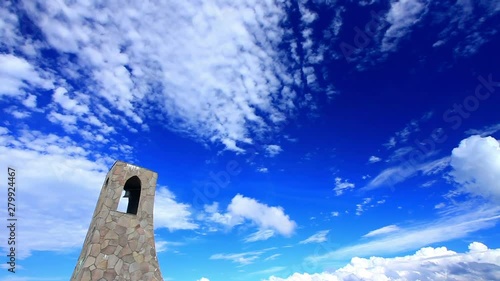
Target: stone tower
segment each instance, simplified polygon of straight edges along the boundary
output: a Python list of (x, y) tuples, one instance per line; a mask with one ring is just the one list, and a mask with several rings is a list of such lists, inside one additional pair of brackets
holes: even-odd
[[(155, 172), (120, 161), (116, 161), (106, 176), (79, 259), (72, 276), (71, 281), (103, 280), (108, 281), (114, 280), (121, 281), (147, 281), (151, 280), (163, 281), (160, 271), (156, 253), (153, 229), (153, 208), (157, 176)], [(118, 210), (119, 203), (127, 207), (122, 211)]]

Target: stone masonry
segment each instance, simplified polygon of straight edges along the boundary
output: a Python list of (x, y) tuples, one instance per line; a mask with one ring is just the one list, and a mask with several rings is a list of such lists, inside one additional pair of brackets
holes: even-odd
[[(155, 172), (120, 161), (116, 161), (108, 173), (104, 182), (80, 256), (70, 281), (109, 281), (113, 280), (122, 281), (148, 281), (152, 280), (163, 281), (160, 271), (156, 253), (153, 229), (153, 208), (157, 176)], [(117, 211), (119, 201), (124, 189), (129, 199), (127, 213)]]

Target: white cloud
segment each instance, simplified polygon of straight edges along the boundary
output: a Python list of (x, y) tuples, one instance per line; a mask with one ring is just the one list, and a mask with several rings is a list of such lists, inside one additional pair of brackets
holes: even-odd
[[(19, 246), (18, 253), (20, 258), (25, 258), (33, 251), (62, 251), (73, 248), (80, 247), (87, 232), (87, 228), (96, 204), (100, 189), (108, 168), (112, 162), (108, 158), (89, 159), (90, 153), (69, 138), (51, 134), (45, 135), (39, 132), (23, 132), (17, 139), (9, 135), (0, 135), (0, 154), (4, 156), (0, 160), (0, 166), (6, 170), (11, 167), (16, 169), (17, 177), (17, 183), (22, 186), (22, 199), (18, 203), (19, 211), (17, 212), (19, 219), (24, 221), (23, 231), (18, 233), (19, 239), (25, 241)], [(52, 226), (48, 231), (39, 231), (46, 228), (47, 224)]]
[(208, 215), (204, 217), (207, 221), (216, 223), (230, 228), (243, 223), (247, 221), (258, 227), (259, 231), (246, 238), (251, 241), (264, 240), (263, 238), (267, 237), (266, 239), (277, 233), (286, 236), (290, 236), (298, 225), (286, 215), (282, 207), (278, 206), (271, 206), (261, 203), (254, 199), (237, 194), (231, 201), (227, 208), (227, 212), (223, 213), (219, 212), (217, 203), (205, 206), (205, 211)]
[(43, 74), (37, 71), (33, 65), (23, 58), (15, 56), (11, 54), (0, 54), (0, 64), (2, 67), (0, 70), (0, 98), (2, 95), (15, 96), (22, 98), (25, 96), (24, 89), (28, 89), (32, 87), (38, 87), (46, 89), (49, 89), (53, 87), (52, 82), (50, 79), (42, 77)]
[(499, 131), (500, 131), (500, 123), (496, 124), (495, 124), (479, 129), (470, 129), (465, 132), (466, 134), (473, 135), (480, 135), (481, 137), (485, 137), (490, 136), (494, 134)]
[[(408, 143), (410, 136), (420, 130), (421, 123), (428, 121), (432, 117), (434, 113), (431, 111), (424, 113), (419, 119), (413, 119), (404, 126), (404, 128), (399, 131), (395, 132), (394, 136), (390, 138), (388, 142), (383, 144), (387, 149), (391, 149), (397, 146), (395, 144), (404, 144)], [(389, 157), (388, 161), (398, 160), (405, 155), (415, 149), (409, 146), (405, 146), (407, 147), (402, 147), (393, 152), (393, 154)]]
[(352, 183), (350, 183), (346, 180), (345, 179), (342, 183), (342, 178), (338, 177), (336, 178), (335, 179), (335, 186), (333, 190), (336, 194), (336, 196), (338, 196), (342, 195), (345, 190), (354, 188), (356, 186)]
[(434, 160), (421, 163), (414, 163), (409, 159), (398, 166), (389, 167), (381, 172), (374, 178), (364, 187), (361, 189), (368, 190), (376, 188), (383, 186), (392, 186), (399, 183), (404, 181), (420, 172), (425, 175), (431, 175), (436, 174), (444, 170), (449, 165), (450, 157), (445, 157)]
[(262, 230), (258, 230), (257, 232), (253, 233), (245, 238), (244, 242), (253, 242), (257, 241), (266, 240), (272, 237), (276, 233), (272, 230), (268, 229), (264, 229)]
[(237, 194), (232, 200), (227, 209), (232, 216), (238, 217), (249, 220), (256, 224), (259, 228), (268, 229), (272, 229), (281, 234), (287, 236), (292, 234), (296, 227), (296, 223), (290, 219), (288, 215), (285, 214), (283, 208), (278, 206), (279, 207), (269, 206), (259, 202), (254, 199), (242, 196), (243, 195)]
[(401, 161), (402, 158), (403, 160), (403, 157), (413, 151), (414, 149), (413, 147), (405, 146), (406, 147), (401, 147), (397, 149), (392, 153), (387, 161), (388, 162)]
[(287, 267), (281, 266), (275, 266), (270, 268), (257, 271), (249, 273), (249, 275), (264, 275), (268, 276), (270, 274), (276, 273), (284, 270)]
[(155, 239), (155, 248), (157, 253), (168, 251), (170, 246), (178, 246), (183, 245), (183, 243), (177, 242), (172, 242), (159, 239)]
[(278, 145), (267, 145), (266, 147), (266, 151), (269, 156), (272, 157), (276, 156), (277, 155), (283, 151), (281, 147)]
[(382, 159), (376, 156), (372, 156), (369, 158), (369, 162), (371, 163), (375, 163), (381, 161)]
[(500, 144), (494, 137), (482, 137), (475, 135), (461, 141), (458, 147), (452, 150), (451, 165), (454, 169), (450, 173), (454, 180), (459, 186), (460, 191), (476, 196), (480, 196), (493, 201), (500, 202)]
[(72, 99), (67, 96), (68, 92), (65, 88), (61, 87), (58, 87), (58, 88), (54, 90), (53, 98), (55, 102), (61, 106), (64, 109), (69, 112), (74, 113), (79, 115), (82, 114), (89, 112), (89, 110), (88, 106), (84, 104), (80, 104), (77, 100)]
[(437, 180), (432, 180), (428, 181), (422, 184), (422, 187), (426, 188), (431, 186), (437, 182)]
[(335, 212), (331, 212), (331, 215), (334, 217), (338, 217), (339, 216), (339, 212), (337, 211), (333, 211)]
[[(350, 258), (354, 256), (365, 257), (375, 255), (383, 255), (398, 253), (412, 250), (432, 244), (451, 240), (459, 238), (466, 237), (470, 234), (479, 230), (493, 227), (500, 218), (500, 207), (496, 206), (483, 206), (480, 208), (476, 207), (472, 207), (458, 213), (451, 213), (433, 221), (423, 222), (417, 222), (412, 225), (405, 227), (400, 226), (399, 231), (373, 237), (373, 239), (367, 242), (362, 242), (358, 244), (339, 248), (320, 255), (310, 256), (306, 258), (310, 262), (325, 262)], [(386, 246), (391, 244), (391, 248)], [(453, 232), (449, 231), (453, 228)]]
[(461, 0), (456, 2), (454, 5), (449, 5), (443, 16), (447, 18), (448, 24), (445, 29), (440, 32), (436, 47), (445, 46), (450, 46), (453, 41), (453, 54), (457, 56), (463, 56), (467, 57), (476, 53), (482, 45), (488, 42), (497, 33), (492, 31), (487, 27), (490, 20), (498, 15), (498, 11), (500, 11), (500, 6), (497, 1), (480, 1), (478, 2)]
[(390, 149), (396, 146), (396, 139), (395, 137), (391, 137), (388, 142), (383, 144), (387, 149)]
[[(169, 2), (150, 4), (145, 4), (134, 1), (119, 3), (92, 1), (88, 3), (72, 2), (62, 2), (57, 5), (44, 1), (26, 1), (21, 8), (43, 35), (43, 42), (33, 42), (24, 48), (38, 59), (48, 59), (37, 54), (42, 49), (52, 48), (61, 55), (49, 58), (54, 64), (46, 64), (59, 86), (78, 85), (83, 94), (88, 95), (91, 106), (107, 108), (114, 116), (123, 116), (120, 120), (125, 126), (140, 127), (150, 118), (155, 118), (171, 130), (182, 133), (200, 141), (221, 144), (228, 150), (243, 152), (241, 146), (276, 130), (296, 111), (296, 105), (303, 97), (293, 90), (300, 81), (294, 78), (301, 72), (289, 68), (287, 55), (278, 48), (287, 32), (282, 23), (287, 17), (285, 5), (270, 1), (261, 1), (254, 3), (243, 1), (200, 3), (196, 1)], [(18, 71), (2, 73), (2, 79), (10, 83), (1, 83), (4, 87), (1, 91), (10, 93), (22, 87), (21, 81), (40, 84), (33, 67), (23, 58), (12, 58), (10, 54), (1, 56), (9, 62), (15, 61)], [(19, 39), (16, 14), (9, 13), (4, 19), (11, 33), (5, 35), (10, 49), (20, 48), (19, 40), (29, 42), (28, 38)], [(103, 113), (98, 116), (104, 124), (111, 115)], [(314, 18), (313, 14), (304, 14), (304, 20), (311, 22)], [(270, 155), (274, 156), (282, 150), (273, 150)], [(57, 69), (50, 69), (50, 65), (57, 65)], [(66, 55), (75, 56), (69, 61)]]
[(278, 257), (282, 255), (280, 254), (274, 254), (270, 256), (265, 258), (264, 261), (267, 261), (274, 260)]
[(321, 243), (327, 241), (327, 236), (329, 232), (329, 230), (322, 230), (324, 231), (319, 231), (311, 236), (304, 240), (299, 242), (299, 244), (319, 243)]
[(168, 228), (170, 231), (184, 229), (197, 229), (198, 225), (192, 222), (191, 218), (190, 205), (181, 203), (175, 201), (175, 195), (165, 187), (161, 187), (156, 190), (154, 209), (154, 228)]
[(385, 33), (383, 38), (381, 47), (382, 51), (395, 50), (400, 39), (410, 32), (411, 27), (418, 22), (425, 8), (425, 3), (418, 0), (398, 0), (400, 1), (393, 2), (389, 11), (386, 16), (386, 20), (391, 24)]
[(374, 236), (386, 234), (400, 230), (399, 229), (399, 227), (395, 225), (389, 225), (372, 231), (362, 236), (365, 237), (372, 237)]
[(261, 173), (268, 173), (268, 168), (264, 167), (260, 167), (262, 168), (258, 168), (257, 171)]
[(197, 280), (198, 281), (211, 281), (207, 278), (203, 277)]
[(36, 108), (37, 102), (37, 97), (34, 95), (28, 94), (28, 95), (22, 102), (22, 104), (29, 108)]
[(434, 209), (440, 209), (446, 206), (446, 204), (442, 202), (437, 204), (434, 206)]
[(1, 127), (0, 125), (0, 136), (5, 135), (6, 135), (10, 132), (8, 128), (4, 127)]
[(247, 265), (253, 263), (260, 258), (261, 255), (271, 250), (273, 250), (276, 248), (268, 248), (262, 250), (245, 252), (241, 253), (233, 253), (227, 254), (221, 253), (215, 254), (211, 256), (210, 257), (211, 260), (228, 260), (241, 265)]
[(422, 248), (412, 255), (391, 258), (371, 257), (369, 259), (356, 257), (352, 258), (349, 264), (331, 273), (327, 272), (311, 274), (305, 273), (296, 273), (286, 278), (281, 278), (273, 276), (268, 279), (268, 281), (333, 281), (350, 280), (354, 281), (369, 280), (454, 280), (461, 281), (476, 280), (481, 281), (496, 280), (500, 280), (500, 249), (489, 249), (483, 244), (479, 242), (474, 242), (469, 245), (469, 251), (463, 253), (459, 253), (449, 250), (444, 247), (433, 248), (429, 247)]
[(372, 198), (364, 198), (362, 202), (363, 203), (356, 204), (356, 213), (354, 213), (358, 216), (362, 215), (362, 213), (366, 210), (364, 209), (367, 204), (369, 204), (372, 200)]

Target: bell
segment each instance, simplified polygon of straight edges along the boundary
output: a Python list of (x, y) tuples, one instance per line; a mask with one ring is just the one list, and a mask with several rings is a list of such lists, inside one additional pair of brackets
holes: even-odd
[(125, 193), (123, 197), (124, 198), (129, 198), (130, 196), (130, 191), (126, 190), (128, 191), (125, 191)]

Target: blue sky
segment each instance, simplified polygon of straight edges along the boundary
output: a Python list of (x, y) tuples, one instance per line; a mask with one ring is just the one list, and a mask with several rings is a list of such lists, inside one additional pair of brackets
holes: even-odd
[[(440, 1), (410, 0), (388, 1), (174, 1), (113, 3), (60, 1), (5, 1), (0, 4), (0, 123), (0, 162), (3, 170), (13, 166), (17, 172), (18, 233), (17, 274), (10, 274), (3, 264), (0, 280), (67, 280), (73, 272), (104, 177), (117, 158), (156, 171), (159, 175), (155, 206), (155, 233), (159, 261), (164, 280), (220, 281), (225, 280), (404, 280), (453, 278), (460, 280), (500, 278), (500, 238), (497, 223), (500, 218), (500, 94), (499, 49), (500, 5), (498, 1)], [(0, 245), (3, 254), (7, 252), (5, 241)]]

